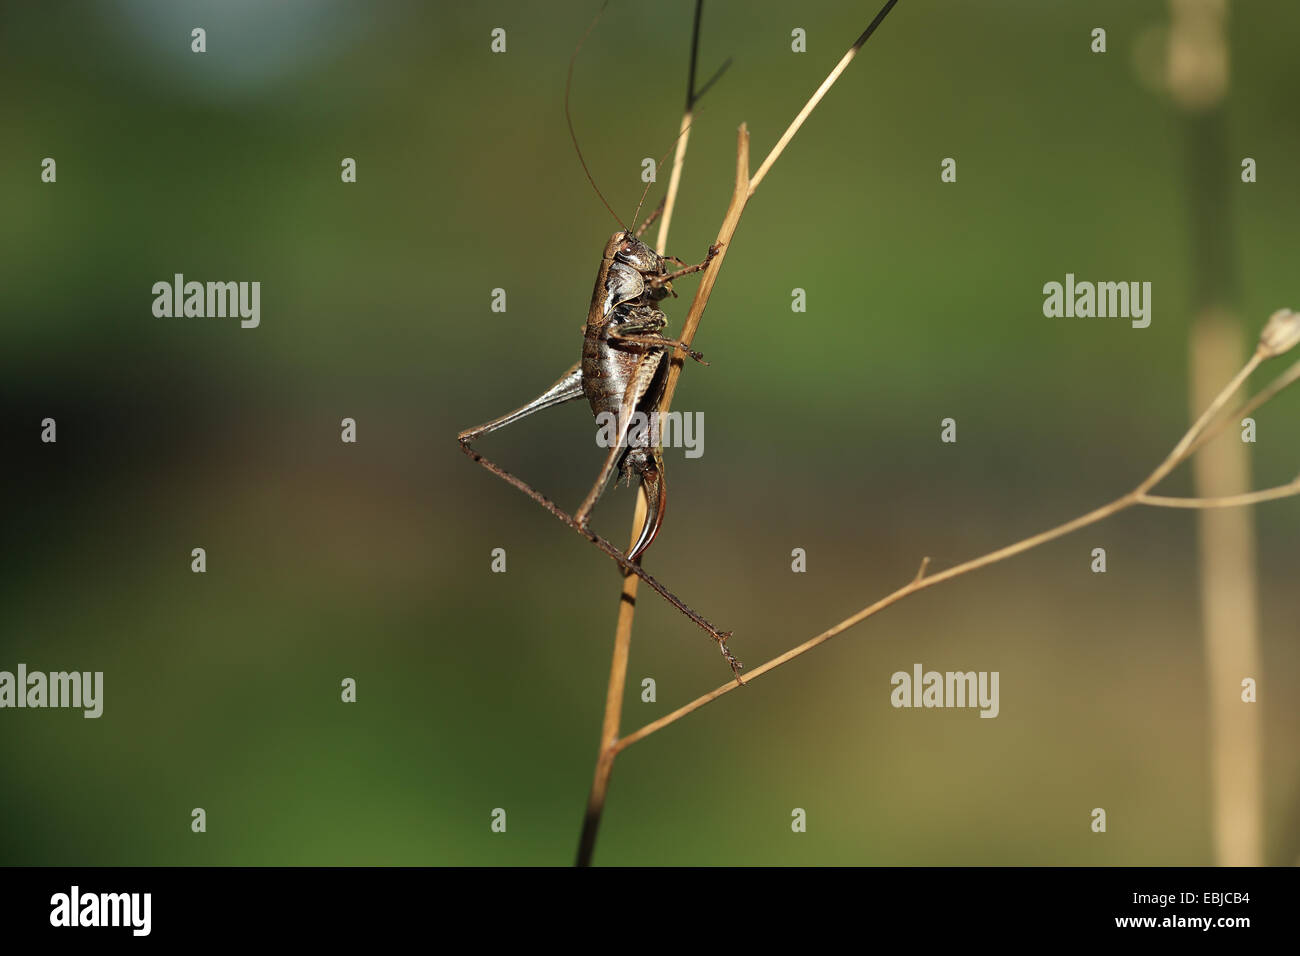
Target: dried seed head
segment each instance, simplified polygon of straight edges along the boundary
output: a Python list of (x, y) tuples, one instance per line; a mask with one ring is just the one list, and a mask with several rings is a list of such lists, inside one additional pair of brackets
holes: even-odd
[(1260, 345), (1269, 358), (1280, 356), (1300, 343), (1300, 314), (1289, 309), (1281, 309), (1271, 315), (1260, 335)]

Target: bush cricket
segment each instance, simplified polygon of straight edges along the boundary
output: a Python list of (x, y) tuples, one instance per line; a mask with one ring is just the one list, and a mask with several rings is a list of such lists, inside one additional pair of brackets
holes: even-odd
[[(597, 187), (579, 148), (568, 105), (573, 66), (586, 34), (571, 58), (565, 96), (566, 121), (581, 165), (596, 194), (621, 226), (605, 244), (584, 328), (581, 356), (555, 383), (531, 401), (499, 417), (458, 433), (459, 445), (471, 458), (520, 489), (599, 547), (629, 573), (637, 574), (667, 600), (712, 636), (737, 679), (742, 666), (726, 645), (731, 632), (722, 632), (685, 605), (640, 568), (640, 559), (661, 529), (666, 507), (664, 467), (657, 429), (629, 427), (638, 411), (651, 421), (662, 400), (671, 354), (678, 348), (703, 365), (703, 357), (677, 339), (663, 335), (668, 320), (655, 304), (674, 293), (671, 281), (706, 269), (719, 250), (711, 246), (703, 261), (689, 266), (679, 258), (659, 254), (639, 238), (663, 211), (663, 203), (635, 230), (624, 224)], [(613, 415), (618, 434), (589, 493), (572, 516), (474, 450), (470, 442), (534, 413), (585, 396), (596, 416)], [(589, 529), (590, 514), (615, 470), (629, 483), (636, 474), (648, 502), (645, 523), (626, 555)], [(648, 183), (633, 219), (634, 223), (650, 187)], [(679, 267), (669, 272), (669, 262)]]

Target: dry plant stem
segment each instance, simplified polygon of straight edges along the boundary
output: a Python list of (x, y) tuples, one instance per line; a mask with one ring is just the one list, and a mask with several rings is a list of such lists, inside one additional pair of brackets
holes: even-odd
[[(1147, 495), (1147, 491), (1187, 459), (1211, 432), (1210, 423), (1248, 376), (1266, 358), (1262, 351), (1257, 350), (1155, 470), (1133, 490), (1109, 503), (1061, 525), (939, 573), (926, 576), (928, 558), (911, 582), (809, 640), (753, 669), (743, 678), (746, 684), (822, 644), (903, 599), (929, 587), (1002, 561), (1107, 518), (1134, 505), (1188, 508), (1235, 507), (1300, 495), (1300, 477), (1288, 484), (1265, 490), (1221, 498), (1189, 499)], [(735, 689), (738, 684), (729, 682), (701, 696), (672, 712), (619, 739), (614, 749), (617, 753)], [(1260, 393), (1264, 401), (1300, 377), (1300, 372), (1293, 368)]]
[[(743, 678), (746, 684), (813, 649), (910, 595), (953, 578), (1004, 560), (1104, 519), (1137, 503), (1136, 491), (1062, 525), (939, 573), (925, 577), (924, 567), (911, 582), (805, 642), (753, 669)], [(615, 749), (619, 752), (733, 690), (737, 684), (728, 682), (670, 713), (621, 738)]]
[[(621, 715), (639, 579), (637, 575), (625, 573), (621, 587), (619, 611), (598, 756), (578, 853), (578, 865), (587, 865), (591, 859), (607, 793), (615, 746), (621, 722)], [(688, 140), (692, 113), (689, 105), (683, 116), (673, 167), (661, 217), (656, 247), (660, 254), (664, 252), (670, 223), (680, 182), (681, 171)], [(643, 488), (638, 490), (634, 512), (630, 550), (638, 538), (648, 507)], [(668, 412), (668, 404), (666, 400), (660, 411)], [(680, 353), (673, 354), (678, 360), (680, 369)]]
[[(1212, 508), (1233, 507), (1300, 495), (1300, 477), (1291, 483), (1266, 490), (1218, 498), (1188, 499), (1149, 495), (1149, 491), (1234, 420), (1250, 413), (1300, 378), (1300, 361), (1258, 394), (1216, 423), (1215, 417), (1267, 355), (1259, 349), (1210, 404), (1165, 459), (1132, 491), (1071, 521), (939, 573), (927, 576), (929, 557), (925, 558), (912, 581), (820, 634), (752, 670), (744, 679), (726, 683), (620, 739), (617, 734), (628, 647), (616, 640), (615, 665), (624, 671), (611, 675), (611, 692), (617, 675), (619, 700), (607, 699), (605, 730), (595, 775), (579, 864), (589, 864), (594, 846), (595, 827), (602, 811), (615, 757), (626, 748), (748, 682), (805, 653), (914, 593), (1007, 559), (1098, 522), (1136, 505), (1183, 508)], [(693, 339), (730, 242), (747, 201), (813, 109), (898, 0), (889, 0), (801, 111), (751, 178), (748, 173), (748, 134), (743, 125), (739, 132), (736, 188), (717, 240), (722, 249), (698, 288), (680, 338), (688, 345)], [(684, 360), (676, 350), (666, 387), (665, 408), (671, 400)], [(659, 249), (663, 248), (668, 216), (678, 183), (683, 142), (674, 168)], [(619, 638), (629, 642), (633, 607), (628, 601), (620, 611)], [(635, 579), (629, 579), (635, 595)]]
[[(762, 163), (759, 172), (751, 179), (749, 161), (749, 136), (745, 123), (738, 130), (736, 173), (733, 194), (714, 245), (720, 250), (703, 274), (679, 337), (684, 347), (691, 344), (744, 209), (762, 177), (766, 175), (807, 118), (898, 0), (889, 0), (809, 100)], [(636, 578), (628, 577), (624, 580), (601, 743), (577, 859), (578, 866), (590, 865), (616, 754), (625, 746), (617, 738), (635, 608)], [(695, 100), (694, 77), (702, 1), (697, 3), (686, 104), (656, 248), (664, 253), (684, 159)], [(681, 345), (674, 350), (660, 410), (668, 412), (685, 361)], [(644, 500), (638, 495), (637, 515), (643, 514)], [(739, 676), (729, 687), (743, 686)], [(633, 529), (640, 527), (638, 517)]]
[(1193, 443), (1200, 438), (1211, 421), (1249, 376), (1266, 359), (1266, 354), (1262, 348), (1257, 348), (1245, 365), (1221, 391), (1179, 443), (1166, 458), (1139, 487), (1138, 494), (1143, 493), (1156, 485), (1186, 458)]
[[(638, 582), (637, 575), (626, 575), (623, 580), (617, 624), (598, 755), (578, 852), (578, 865), (588, 865), (592, 856), (607, 794), (621, 719), (622, 702), (625, 691)], [(632, 528), (632, 544), (637, 540), (647, 509), (647, 502), (643, 491), (637, 497)]]
[[(607, 794), (621, 719), (639, 579), (637, 575), (625, 574), (621, 587), (619, 609), (597, 761), (578, 853), (578, 865), (588, 865), (592, 856)], [(695, 77), (703, 0), (697, 0), (695, 12), (685, 106), (681, 120), (672, 169), (660, 219), (655, 248), (661, 255), (666, 253), (667, 241), (680, 184), (696, 100)], [(631, 534), (633, 545), (637, 539), (648, 509), (644, 489), (638, 489)], [(678, 363), (672, 370), (680, 374), (681, 352), (673, 351)], [(661, 406), (661, 412), (668, 412), (671, 398), (669, 393)], [(680, 340), (689, 344), (689, 338), (684, 335)]]
[[(1184, 141), (1189, 245), (1195, 276), (1190, 286), (1194, 316), (1188, 335), (1188, 394), (1192, 415), (1205, 405), (1217, 385), (1241, 362), (1240, 322), (1232, 306), (1237, 292), (1236, 259), (1229, 227), (1233, 191), (1219, 169), (1229, 149), (1227, 93), (1230, 82), (1226, 0), (1169, 0), (1166, 86), (1181, 114)], [(1262, 725), (1257, 708), (1240, 706), (1237, 686), (1240, 675), (1257, 673), (1260, 656), (1257, 550), (1254, 516), (1242, 510), (1198, 510), (1196, 539), (1202, 647), (1206, 688), (1206, 735), (1213, 858), (1219, 865), (1257, 865), (1263, 861)], [(1226, 437), (1207, 446), (1192, 462), (1192, 494), (1201, 500), (1236, 497), (1251, 490), (1252, 457), (1244, 444)]]
[[(707, 269), (703, 271), (680, 335), (681, 342), (690, 345), (698, 328), (747, 201), (751, 192), (749, 174), (749, 135), (746, 125), (742, 124), (738, 131), (736, 179), (733, 194), (715, 243), (719, 250)], [(678, 350), (674, 355), (665, 386), (663, 409), (669, 408), (684, 364), (682, 353)]]
[[(578, 866), (589, 866), (594, 850), (595, 840), (607, 794), (615, 756), (622, 749), (618, 731), (636, 593), (632, 589), (632, 602), (623, 601), (615, 638), (615, 656), (607, 696), (604, 730), (577, 859)], [(722, 249), (703, 273), (680, 337), (681, 342), (689, 345), (697, 329), (718, 271), (749, 195), (749, 161), (747, 129), (743, 123), (738, 132), (736, 179), (732, 199), (717, 238)], [(680, 352), (675, 352), (666, 383), (662, 409), (669, 409), (684, 362)], [(619, 687), (616, 701), (614, 691), (616, 682)], [(732, 686), (741, 686), (738, 677)], [(628, 593), (625, 581), (624, 596)], [(642, 504), (638, 498), (638, 511)]]
[(680, 182), (689, 136), (690, 127), (693, 120), (693, 110), (688, 108), (683, 115), (676, 146), (674, 160), (662, 215), (660, 221), (656, 244), (657, 251), (661, 254), (666, 253), (666, 243)]
[(750, 180), (749, 195), (752, 196), (758, 186), (807, 118), (833, 84), (854, 58), (860, 49), (896, 4), (898, 0), (889, 0), (850, 48), (803, 108), (759, 167)]
[(1265, 404), (1286, 388), (1300, 380), (1300, 360), (1290, 367), (1256, 395), (1236, 408), (1210, 427), (1187, 448), (1187, 458), (1192, 455), (1227, 428), (1240, 421)]
[(1300, 478), (1287, 484), (1267, 489), (1235, 495), (1209, 498), (1186, 498), (1142, 495), (1138, 503), (1154, 506), (1195, 509), (1206, 509), (1239, 507), (1289, 497), (1300, 494)]

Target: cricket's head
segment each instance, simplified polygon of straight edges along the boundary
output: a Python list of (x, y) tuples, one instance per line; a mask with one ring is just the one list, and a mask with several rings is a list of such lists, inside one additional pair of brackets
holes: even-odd
[(634, 235), (626, 231), (619, 231), (611, 239), (615, 259), (631, 266), (644, 274), (658, 275), (663, 273), (664, 269), (663, 259), (650, 247)]

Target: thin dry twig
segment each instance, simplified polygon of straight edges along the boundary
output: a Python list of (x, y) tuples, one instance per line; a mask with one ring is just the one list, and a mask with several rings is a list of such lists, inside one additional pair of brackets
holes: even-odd
[(1186, 458), (1191, 447), (1218, 413), (1246, 380), (1268, 356), (1264, 349), (1261, 347), (1256, 349), (1247, 362), (1220, 392), (1166, 458), (1138, 488), (1139, 494), (1143, 493), (1156, 485)]
[[(578, 866), (589, 865), (607, 794), (614, 759), (621, 748), (618, 731), (635, 599), (635, 586), (631, 590), (631, 602), (624, 600), (616, 633), (614, 667), (623, 669), (618, 674), (612, 671), (607, 696), (605, 724), (578, 855)], [(689, 345), (697, 329), (720, 265), (749, 195), (748, 160), (748, 130), (742, 123), (738, 133), (736, 182), (732, 200), (719, 233), (720, 250), (709, 269), (705, 270), (680, 336), (682, 343)], [(667, 378), (662, 408), (669, 407), (683, 364), (680, 354), (675, 354)], [(615, 683), (619, 688), (616, 700), (614, 691)], [(629, 591), (625, 580), (623, 596)], [(739, 677), (732, 686), (741, 686)], [(638, 514), (642, 506), (638, 498)]]
[(868, 26), (846, 53), (796, 117), (751, 178), (749, 190), (750, 197), (757, 190), (758, 186), (807, 118), (854, 58), (859, 50), (879, 26), (898, 1), (888, 0)]
[(1235, 408), (1212, 426), (1208, 427), (1203, 434), (1188, 447), (1187, 453), (1189, 458), (1207, 443), (1212, 440), (1233, 424), (1238, 423), (1269, 401), (1283, 390), (1300, 379), (1300, 361), (1297, 361), (1256, 395)]
[[(620, 604), (599, 751), (578, 851), (578, 865), (589, 865), (592, 856), (607, 794), (619, 733), (639, 577), (626, 574), (621, 585)], [(686, 99), (671, 173), (656, 241), (656, 248), (660, 254), (666, 253), (669, 230), (680, 186), (682, 170), (696, 103), (705, 90), (695, 90), (695, 75), (703, 0), (697, 0), (694, 23)], [(683, 352), (675, 348), (660, 409), (661, 413), (667, 413), (684, 363)], [(648, 506), (643, 490), (639, 490), (632, 523), (632, 542), (636, 540), (643, 524)], [(688, 347), (700, 322), (698, 314), (692, 324), (689, 314), (679, 340)], [(706, 90), (729, 65), (729, 59), (704, 86)], [(719, 256), (705, 273), (717, 270)]]
[(1300, 478), (1286, 484), (1267, 489), (1233, 495), (1214, 497), (1173, 497), (1144, 495), (1139, 498), (1139, 504), (1164, 507), (1196, 509), (1207, 509), (1239, 507), (1293, 496), (1300, 493)]
[[(1147, 491), (1195, 453), (1208, 438), (1215, 415), (1244, 383), (1249, 373), (1271, 355), (1261, 346), (1219, 394), (1163, 461), (1135, 489), (1111, 502), (1061, 525), (928, 577), (921, 572), (907, 585), (898, 589), (811, 639), (755, 668), (743, 678), (746, 684), (805, 653), (918, 591), (1007, 559), (1087, 526), (1097, 523), (1135, 505), (1187, 508), (1236, 507), (1300, 495), (1300, 477), (1287, 484), (1264, 490), (1220, 498), (1173, 498), (1149, 495)], [(703, 695), (662, 717), (619, 739), (615, 749), (619, 752), (735, 689), (737, 685), (729, 682)], [(1260, 393), (1262, 404), (1300, 377), (1293, 367)], [(1213, 427), (1221, 431), (1224, 423)]]
[[(592, 856), (605, 801), (621, 719), (639, 579), (637, 575), (625, 574), (622, 581), (612, 660), (597, 760), (578, 852), (578, 865), (588, 865)], [(661, 255), (666, 253), (668, 236), (679, 190), (695, 105), (703, 90), (697, 93), (695, 81), (703, 0), (696, 1), (685, 103), (668, 187), (664, 198), (655, 247)], [(643, 488), (638, 488), (632, 524), (630, 549), (636, 542), (645, 521), (648, 505)], [(682, 353), (674, 351), (675, 365), (669, 370), (680, 375)], [(729, 59), (706, 84), (706, 90), (729, 65)], [(665, 397), (660, 411), (667, 413), (672, 396), (670, 391)]]
[[(726, 683), (625, 736), (618, 737), (618, 717), (627, 660), (622, 658), (616, 641), (615, 664), (625, 672), (618, 675), (619, 700), (613, 711), (607, 706), (605, 727), (589, 807), (588, 823), (578, 863), (589, 864), (594, 847), (595, 826), (603, 809), (614, 761), (623, 750), (719, 698), (807, 652), (913, 594), (1015, 556), (1103, 520), (1136, 505), (1185, 508), (1235, 507), (1300, 495), (1300, 476), (1287, 485), (1223, 498), (1187, 499), (1147, 494), (1155, 486), (1235, 420), (1261, 406), (1300, 378), (1299, 361), (1254, 397), (1216, 421), (1229, 400), (1264, 361), (1284, 352), (1269, 344), (1267, 327), (1261, 343), (1249, 360), (1225, 386), (1159, 465), (1132, 491), (1075, 519), (944, 571), (927, 576), (930, 559), (924, 558), (912, 581), (805, 642), (753, 669), (742, 679)], [(898, 0), (889, 0), (802, 110), (751, 178), (748, 172), (748, 134), (743, 124), (739, 130), (736, 187), (718, 236), (721, 252), (699, 285), (680, 338), (688, 345), (693, 339), (725, 255), (747, 201), (813, 109)], [(675, 351), (665, 401), (670, 401), (682, 366), (682, 354)], [(632, 612), (630, 602), (620, 611), (619, 636), (630, 638)], [(1294, 318), (1285, 320), (1292, 346), (1300, 335)], [(680, 180), (676, 163), (671, 187)]]
[[(679, 338), (683, 345), (675, 347), (660, 411), (668, 411), (684, 364), (683, 349), (692, 342), (746, 204), (755, 193), (760, 179), (770, 170), (809, 115), (898, 1), (889, 0), (826, 78), (775, 145), (752, 178), (749, 171), (749, 134), (744, 124), (738, 129), (737, 160), (734, 190), (714, 245), (719, 250), (700, 280)], [(637, 591), (636, 577), (624, 578), (599, 752), (576, 862), (581, 866), (590, 865), (615, 759), (623, 745), (618, 736)], [(686, 104), (656, 248), (663, 254), (675, 203), (697, 94), (693, 86), (702, 0), (697, 0)], [(645, 500), (639, 493), (633, 528), (638, 529), (644, 515)], [(725, 67), (726, 63), (704, 87), (708, 88)], [(742, 686), (739, 676), (733, 686)]]

